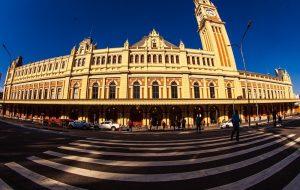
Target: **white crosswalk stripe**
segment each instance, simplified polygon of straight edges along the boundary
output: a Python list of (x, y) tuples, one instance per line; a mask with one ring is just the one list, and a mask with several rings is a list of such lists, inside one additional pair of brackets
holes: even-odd
[[(217, 176), (235, 175), (237, 177), (233, 180), (227, 176), (225, 180), (221, 181), (216, 184), (206, 184), (208, 188), (215, 189), (246, 189), (258, 184), (263, 181), (273, 177), (274, 174), (279, 173), (300, 157), (300, 138), (295, 134), (283, 135), (261, 132), (252, 132), (242, 134), (241, 143), (230, 142), (228, 136), (214, 137), (203, 139), (169, 140), (144, 141), (122, 140), (113, 140), (90, 138), (83, 140), (77, 140), (68, 144), (44, 152), (37, 155), (28, 157), (26, 164), (12, 162), (5, 164), (9, 169), (37, 184), (48, 189), (70, 189), (74, 190), (89, 189), (106, 189), (107, 182), (114, 182), (121, 183), (120, 189), (140, 189), (140, 186), (130, 186), (137, 183), (145, 184), (144, 189), (150, 189), (156, 185), (165, 184), (175, 184), (187, 181), (197, 184), (203, 184), (205, 179)], [(299, 175), (294, 180), (290, 179), (290, 184), (285, 184), (285, 190), (292, 190), (299, 185)], [(253, 167), (257, 167), (254, 173), (247, 174), (246, 169)], [(192, 186), (186, 189), (206, 189), (196, 185)], [(240, 176), (235, 172), (244, 171), (246, 174)], [(269, 164), (265, 164), (274, 159), (278, 161)], [(2, 184), (8, 185), (0, 179), (0, 190)], [(88, 179), (92, 179), (92, 183), (84, 182)], [(74, 183), (73, 178), (79, 180)]]
[(1, 179), (0, 180), (0, 190), (13, 190), (13, 188), (12, 188)]
[(288, 184), (283, 190), (299, 190), (300, 186), (300, 172), (293, 180), (293, 181)]
[(84, 190), (84, 189), (76, 187), (71, 186), (67, 184), (62, 183), (46, 177), (31, 171), (20, 165), (16, 163), (12, 162), (5, 164), (5, 165), (16, 172), (20, 174), (26, 178), (38, 184), (51, 190)]

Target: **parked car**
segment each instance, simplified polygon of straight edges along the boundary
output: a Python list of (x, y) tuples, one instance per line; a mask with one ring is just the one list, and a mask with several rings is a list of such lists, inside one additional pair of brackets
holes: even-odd
[(99, 129), (104, 130), (108, 130), (115, 131), (120, 129), (120, 125), (111, 121), (106, 121), (104, 122), (99, 125)]
[(225, 121), (220, 124), (220, 128), (223, 129), (228, 128), (232, 128), (233, 126), (232, 120), (228, 120), (230, 121)]
[(53, 127), (67, 127), (70, 122), (73, 122), (73, 120), (67, 119), (60, 119), (52, 118), (48, 120), (48, 122), (47, 120), (48, 126)]
[(79, 120), (71, 122), (70, 122), (68, 126), (70, 127), (68, 128), (79, 129), (89, 129), (91, 128), (90, 124), (85, 121), (77, 121)]

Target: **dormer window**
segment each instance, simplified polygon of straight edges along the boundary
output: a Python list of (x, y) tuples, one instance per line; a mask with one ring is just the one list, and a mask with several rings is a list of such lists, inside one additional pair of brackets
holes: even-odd
[(152, 48), (157, 48), (157, 44), (155, 40), (153, 40), (152, 43)]

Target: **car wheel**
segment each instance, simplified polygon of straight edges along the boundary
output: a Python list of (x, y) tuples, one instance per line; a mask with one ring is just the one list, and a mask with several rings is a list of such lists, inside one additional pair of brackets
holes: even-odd
[(114, 127), (111, 127), (111, 131), (116, 131), (116, 127), (112, 126)]

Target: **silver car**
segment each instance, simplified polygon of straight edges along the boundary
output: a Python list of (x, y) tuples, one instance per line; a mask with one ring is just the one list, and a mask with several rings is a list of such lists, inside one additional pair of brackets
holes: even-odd
[(116, 123), (114, 123), (111, 121), (106, 121), (104, 122), (99, 125), (99, 129), (106, 130), (108, 130), (115, 131), (120, 129), (120, 125)]

